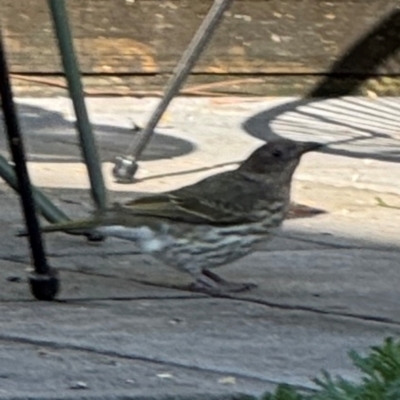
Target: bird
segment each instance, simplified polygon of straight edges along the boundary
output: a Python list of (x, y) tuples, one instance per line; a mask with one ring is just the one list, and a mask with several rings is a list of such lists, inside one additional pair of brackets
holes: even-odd
[(190, 289), (213, 295), (248, 290), (255, 286), (254, 284), (228, 281), (210, 270), (235, 261), (253, 252), (256, 244), (269, 239), (282, 224), (289, 210), (292, 177), (302, 157), (305, 153), (319, 149), (323, 145), (315, 142), (299, 142), (288, 139), (281, 138), (269, 141), (258, 148), (235, 169), (210, 176), (194, 184), (171, 191), (143, 197), (121, 204), (117, 203), (88, 219), (54, 224), (43, 227), (42, 232), (62, 231), (69, 233), (91, 230), (105, 236), (110, 236), (134, 242), (141, 252), (148, 253), (163, 263), (191, 275), (193, 279)]

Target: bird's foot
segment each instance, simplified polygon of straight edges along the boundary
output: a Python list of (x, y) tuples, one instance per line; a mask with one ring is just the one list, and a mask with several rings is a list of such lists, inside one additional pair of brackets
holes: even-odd
[(234, 293), (238, 293), (250, 290), (258, 286), (253, 283), (244, 283), (228, 282), (222, 285), (218, 285), (214, 284), (210, 285), (202, 280), (197, 280), (188, 287), (190, 291), (202, 293), (217, 297), (221, 296), (225, 296)]
[(257, 287), (257, 284), (249, 282), (241, 283), (231, 282), (226, 280), (218, 275), (207, 269), (203, 269), (202, 274), (206, 277), (210, 279), (215, 283), (219, 285), (229, 292), (240, 292), (250, 290)]
[(201, 276), (199, 276), (195, 282), (191, 284), (189, 289), (192, 291), (204, 293), (213, 296), (220, 296), (227, 295), (231, 293), (237, 293), (247, 291), (257, 287), (257, 285), (253, 283), (243, 283), (231, 282), (224, 279), (208, 270), (204, 270)]

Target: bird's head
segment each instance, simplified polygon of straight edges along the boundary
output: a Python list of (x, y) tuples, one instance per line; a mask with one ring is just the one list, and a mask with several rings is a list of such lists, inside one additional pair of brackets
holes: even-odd
[(270, 141), (253, 152), (242, 164), (239, 168), (239, 170), (255, 174), (261, 174), (267, 176), (273, 176), (275, 181), (279, 183), (288, 179), (290, 180), (303, 154), (320, 148), (324, 145), (314, 142), (298, 142), (287, 139), (279, 139)]

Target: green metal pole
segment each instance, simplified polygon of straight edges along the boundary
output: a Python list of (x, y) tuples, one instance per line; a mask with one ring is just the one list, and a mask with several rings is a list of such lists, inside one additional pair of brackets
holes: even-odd
[(85, 103), (78, 65), (76, 59), (64, 0), (48, 0), (48, 4), (50, 9), (61, 55), (61, 57), (71, 99), (72, 99), (77, 121), (77, 127), (82, 150), (82, 154), (87, 168), (91, 187), (91, 192), (93, 200), (98, 209), (103, 209), (106, 207), (107, 197), (101, 166)]
[[(35, 203), (38, 208), (40, 212), (48, 221), (52, 223), (56, 223), (69, 220), (68, 216), (59, 209), (41, 192), (37, 189), (33, 187), (33, 191)], [(11, 167), (6, 159), (0, 155), (0, 176), (17, 192), (19, 192), (18, 181), (14, 169)]]

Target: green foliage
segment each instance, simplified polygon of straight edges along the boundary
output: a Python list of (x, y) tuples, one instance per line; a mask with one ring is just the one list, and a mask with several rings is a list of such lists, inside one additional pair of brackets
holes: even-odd
[(279, 385), (275, 393), (273, 394), (268, 394), (264, 395), (263, 400), (302, 400), (306, 398), (302, 396), (302, 395), (296, 392), (293, 388), (288, 385), (284, 384), (280, 384), (282, 385)]
[(400, 400), (400, 341), (396, 341), (391, 338), (387, 338), (382, 346), (377, 347), (372, 347), (369, 355), (365, 357), (360, 356), (356, 351), (350, 351), (349, 356), (352, 360), (354, 365), (361, 371), (363, 375), (360, 383), (354, 383), (340, 377), (332, 378), (330, 374), (324, 371), (321, 378), (315, 379), (314, 382), (319, 386), (319, 390), (311, 394), (303, 394), (299, 393), (288, 385), (280, 385), (273, 394), (265, 394), (261, 400)]

